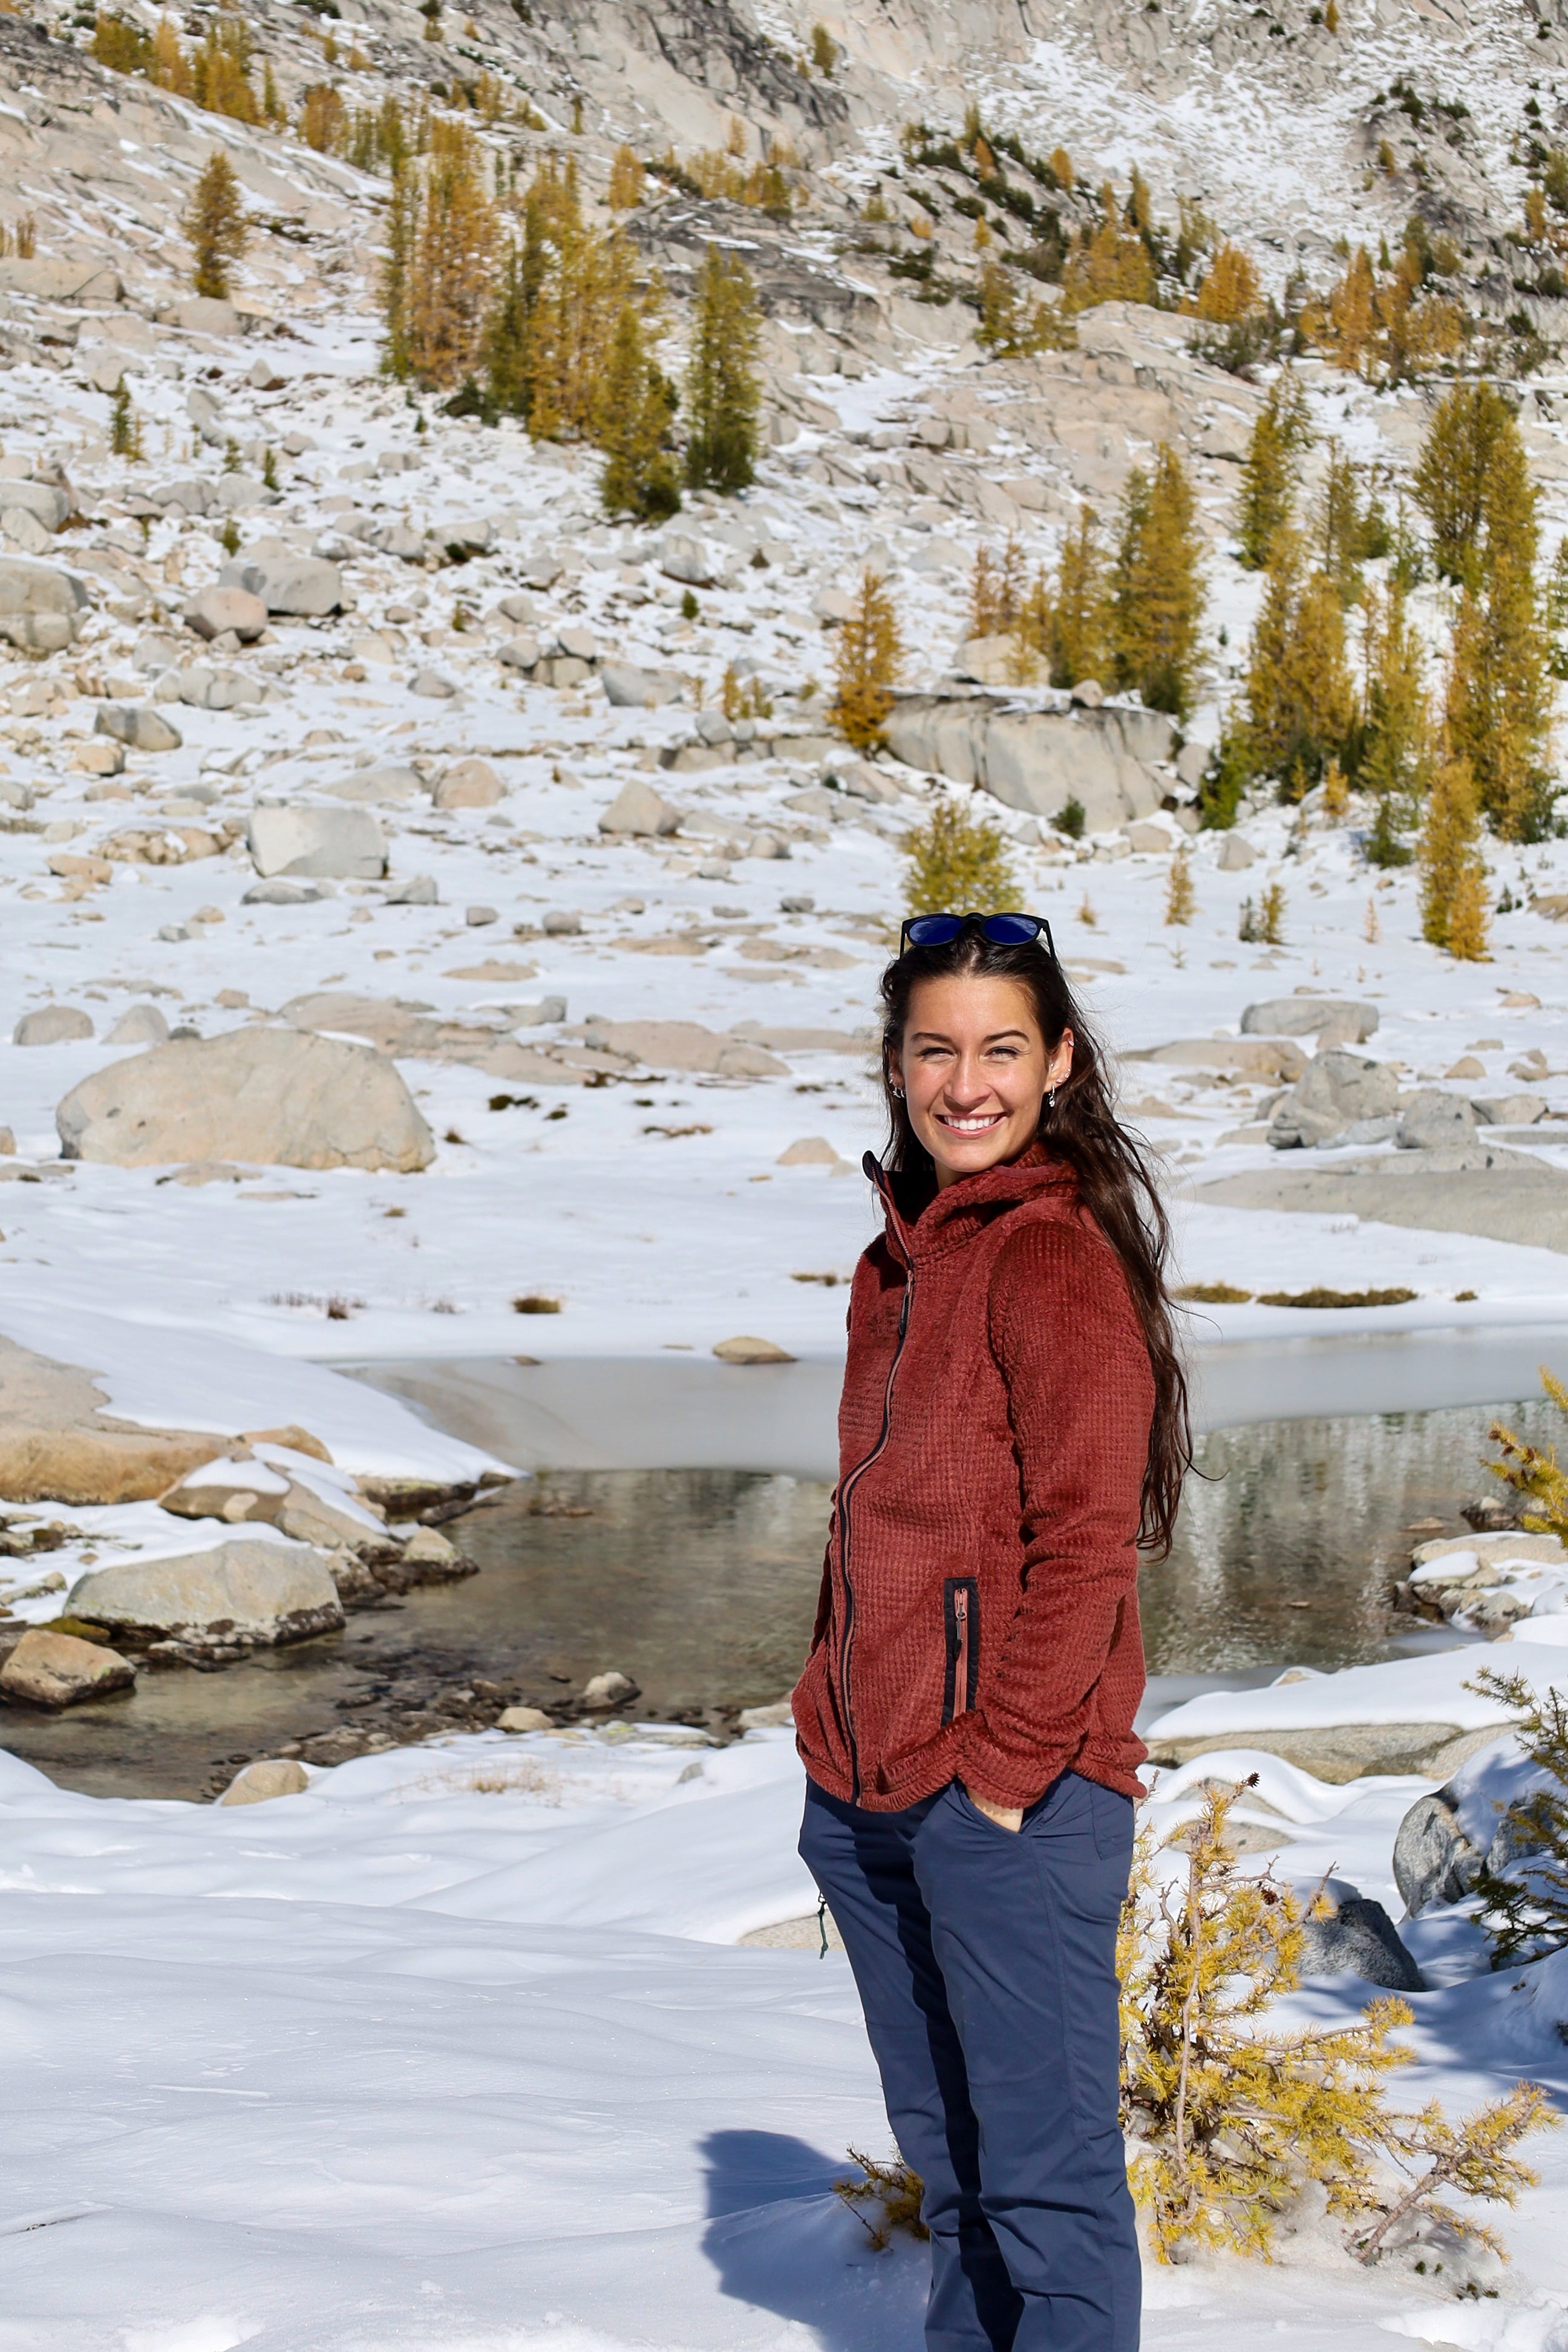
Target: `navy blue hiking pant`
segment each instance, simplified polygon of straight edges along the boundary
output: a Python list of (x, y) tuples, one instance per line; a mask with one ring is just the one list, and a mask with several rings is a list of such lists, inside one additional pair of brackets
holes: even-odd
[(988, 1821), (957, 1783), (898, 1813), (869, 1812), (809, 1786), (799, 1849), (844, 1937), (901, 2158), (922, 2178), (933, 2267), (925, 2333), (929, 2352), (1137, 2352), (1142, 2273), (1118, 2115), (1119, 2032), (1114, 1938), (1131, 1863), (1133, 1808), (1127, 1798), (1065, 1771), (1011, 1832)]

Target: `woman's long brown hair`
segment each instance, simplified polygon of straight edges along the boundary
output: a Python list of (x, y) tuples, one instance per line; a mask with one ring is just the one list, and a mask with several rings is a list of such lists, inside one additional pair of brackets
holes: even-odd
[(1188, 1390), (1165, 1277), (1171, 1251), (1169, 1223), (1143, 1149), (1115, 1116), (1104, 1073), (1104, 1056), (1056, 958), (1039, 943), (999, 944), (987, 940), (976, 921), (945, 945), (910, 948), (887, 966), (879, 987), (883, 1013), (882, 1079), (891, 1132), (882, 1162), (890, 1173), (910, 1179), (917, 1192), (934, 1185), (934, 1165), (912, 1129), (905, 1099), (892, 1088), (889, 1057), (901, 1047), (914, 987), (922, 980), (966, 976), (1012, 981), (1028, 993), (1048, 1053), (1069, 1028), (1073, 1037), (1072, 1066), (1051, 1108), (1043, 1103), (1037, 1136), (1077, 1176), (1080, 1197), (1121, 1263), (1145, 1340), (1154, 1382), (1155, 1401), (1142, 1492), (1139, 1548), (1163, 1559), (1170, 1552), (1183, 1482), (1192, 1460)]

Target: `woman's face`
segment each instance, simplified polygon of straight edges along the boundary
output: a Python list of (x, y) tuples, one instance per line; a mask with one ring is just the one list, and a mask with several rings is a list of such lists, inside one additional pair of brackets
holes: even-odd
[(914, 984), (901, 1049), (890, 1058), (891, 1082), (903, 1089), (913, 1131), (934, 1160), (938, 1188), (1020, 1157), (1036, 1137), (1045, 1092), (1064, 1083), (1072, 1066), (1073, 1038), (1067, 1030), (1054, 1049), (1047, 1048), (1028, 991), (1011, 980), (965, 974), (924, 980)]

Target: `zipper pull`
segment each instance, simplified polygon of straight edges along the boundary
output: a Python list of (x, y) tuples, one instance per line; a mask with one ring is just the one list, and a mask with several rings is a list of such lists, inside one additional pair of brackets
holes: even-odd
[(912, 1288), (912, 1283), (907, 1282), (902, 1298), (898, 1327), (898, 1336), (900, 1342), (906, 1335), (910, 1315)]
[(829, 1948), (826, 1931), (826, 1896), (819, 1895), (819, 1901), (817, 1908), (817, 1920), (820, 1940), (819, 1958), (825, 1959), (828, 1955)]

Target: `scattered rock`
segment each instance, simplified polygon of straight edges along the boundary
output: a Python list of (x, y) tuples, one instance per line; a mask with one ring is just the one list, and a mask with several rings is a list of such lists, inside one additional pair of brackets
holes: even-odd
[(1416, 1915), (1432, 1900), (1455, 1904), (1470, 1891), (1482, 1859), (1464, 1833), (1449, 1789), (1417, 1798), (1402, 1820), (1394, 1848), (1393, 1874), (1408, 1915)]
[(241, 589), (261, 600), (268, 613), (298, 617), (323, 617), (342, 608), (343, 598), (342, 578), (337, 564), (319, 557), (279, 555), (263, 558), (241, 558), (225, 564), (219, 572), (219, 587)]
[(509, 1733), (523, 1733), (550, 1730), (555, 1727), (550, 1716), (541, 1709), (531, 1706), (512, 1706), (506, 1708), (498, 1718), (497, 1728)]
[(455, 1564), (460, 1558), (456, 1547), (435, 1528), (420, 1527), (409, 1539), (404, 1549), (403, 1558), (405, 1564), (422, 1566), (444, 1566)]
[(640, 1687), (632, 1678), (616, 1669), (594, 1675), (586, 1684), (582, 1694), (582, 1703), (584, 1707), (595, 1710), (612, 1708), (639, 1696)]
[(542, 919), (542, 929), (547, 937), (574, 937), (582, 934), (584, 927), (582, 916), (576, 909), (547, 909)]
[(279, 878), (258, 881), (242, 895), (241, 905), (268, 905), (290, 906), (318, 901), (329, 893), (312, 885)]
[(309, 1788), (309, 1775), (304, 1766), (294, 1759), (268, 1759), (252, 1760), (238, 1772), (216, 1801), (220, 1806), (247, 1805), (304, 1792)]
[(214, 1518), (231, 1524), (258, 1520), (274, 1522), (289, 1492), (289, 1480), (261, 1461), (222, 1457), (201, 1465), (159, 1498), (161, 1507), (173, 1515), (189, 1519)]
[(53, 1004), (37, 1008), (22, 1015), (13, 1030), (13, 1045), (28, 1047), (51, 1045), (91, 1038), (94, 1033), (91, 1019), (79, 1009), (71, 1005)]
[(112, 701), (100, 704), (95, 716), (95, 731), (138, 751), (159, 753), (180, 749), (184, 740), (179, 730), (153, 705)]
[(1498, 1738), (1501, 1723), (1468, 1730), (1448, 1722), (1409, 1722), (1383, 1724), (1356, 1724), (1298, 1729), (1237, 1728), (1220, 1734), (1151, 1740), (1151, 1760), (1159, 1764), (1179, 1764), (1220, 1748), (1254, 1748), (1280, 1757), (1331, 1785), (1342, 1785), (1366, 1775), (1445, 1777), (1473, 1754)]
[(739, 1727), (742, 1731), (787, 1727), (793, 1724), (793, 1695), (787, 1694), (777, 1701), (742, 1709), (737, 1720)]
[(1533, 1125), (1544, 1116), (1547, 1106), (1540, 1097), (1522, 1093), (1501, 1097), (1472, 1098), (1471, 1106), (1480, 1124), (1508, 1127)]
[(170, 1033), (166, 1018), (157, 1006), (149, 1003), (136, 1003), (128, 1007), (108, 1034), (106, 1043), (121, 1045), (159, 1045), (168, 1042)]
[(1258, 1002), (1245, 1008), (1240, 1024), (1242, 1034), (1297, 1037), (1315, 1034), (1320, 1052), (1328, 1047), (1363, 1043), (1379, 1026), (1379, 1015), (1376, 1006), (1360, 1002), (1300, 996)]
[(68, 494), (56, 485), (39, 480), (0, 478), (0, 517), (8, 530), (17, 513), (24, 513), (38, 524), (46, 537), (61, 530), (71, 513), (71, 500)]
[(1394, 1137), (1395, 1143), (1401, 1150), (1426, 1150), (1467, 1142), (1476, 1132), (1476, 1115), (1468, 1100), (1436, 1088), (1425, 1088), (1401, 1098), (1401, 1115)]
[(354, 807), (289, 806), (263, 803), (250, 812), (247, 839), (257, 872), (265, 879), (284, 876), (319, 877), (379, 879), (386, 870), (386, 846), (380, 824), (368, 809)]
[(383, 902), (388, 905), (434, 906), (439, 903), (438, 888), (433, 877), (427, 875), (414, 877), (388, 889)]
[(436, 785), (432, 797), (436, 807), (443, 810), (491, 807), (504, 798), (505, 785), (491, 765), (482, 758), (471, 757), (461, 760), (446, 769)]
[(668, 836), (678, 832), (681, 815), (653, 786), (638, 779), (629, 780), (598, 819), (598, 828), (602, 833), (647, 836)]
[(582, 1033), (584, 1044), (610, 1052), (630, 1065), (643, 1064), (652, 1068), (691, 1073), (707, 1072), (738, 1078), (788, 1075), (787, 1066), (752, 1043), (716, 1034), (695, 1023), (658, 1021), (587, 1023)]
[(1245, 870), (1258, 861), (1258, 853), (1242, 834), (1232, 831), (1226, 834), (1216, 863), (1220, 872), (1234, 872)]
[(1276, 1106), (1267, 1139), (1275, 1150), (1298, 1149), (1336, 1138), (1353, 1124), (1393, 1118), (1399, 1107), (1399, 1085), (1392, 1068), (1335, 1048), (1314, 1057), (1289, 1094)]
[(840, 1155), (827, 1139), (817, 1136), (798, 1139), (786, 1147), (777, 1157), (775, 1164), (782, 1166), (836, 1166), (840, 1164)]
[(458, 693), (456, 683), (431, 667), (426, 666), (419, 668), (410, 679), (410, 691), (432, 698), (451, 698)]
[(1169, 760), (1176, 740), (1173, 722), (1160, 714), (1124, 705), (1058, 710), (1019, 710), (999, 697), (980, 693), (961, 698), (915, 693), (899, 697), (884, 725), (892, 755), (908, 765), (984, 788), (1005, 804), (1050, 820), (1075, 797), (1083, 807), (1088, 833), (1112, 832), (1130, 820), (1150, 817), (1160, 807), (1168, 787), (1153, 764)]
[(321, 788), (334, 799), (358, 804), (406, 804), (417, 799), (425, 787), (416, 769), (395, 764), (359, 770)]
[(135, 1668), (112, 1650), (98, 1643), (43, 1628), (31, 1628), (21, 1636), (0, 1667), (0, 1699), (56, 1711), (134, 1685)]
[(0, 556), (0, 637), (23, 650), (42, 654), (59, 652), (72, 645), (89, 604), (86, 585), (76, 574), (25, 556)]
[(1419, 1991), (1426, 1990), (1419, 1967), (1403, 1941), (1383, 1905), (1331, 1878), (1323, 1889), (1324, 1899), (1335, 1906), (1332, 1917), (1308, 1916), (1302, 1923), (1301, 1976), (1328, 1976), (1348, 1972), (1367, 1982), (1400, 1991)]
[(410, 1171), (428, 1166), (435, 1153), (429, 1131), (395, 1066), (368, 1047), (298, 1030), (253, 1027), (203, 1040), (176, 1041), (115, 1063), (70, 1091), (56, 1112), (64, 1156), (125, 1167), (221, 1160), (321, 1169), (348, 1166)]
[(797, 1360), (793, 1355), (768, 1339), (750, 1335), (739, 1335), (721, 1341), (711, 1349), (714, 1357), (724, 1362), (739, 1365), (789, 1363)]
[(205, 640), (231, 632), (246, 644), (260, 637), (268, 623), (267, 606), (260, 597), (242, 588), (210, 586), (200, 592), (185, 608), (184, 617), (188, 626)]
[(251, 1536), (228, 1538), (209, 1549), (91, 1570), (77, 1580), (68, 1599), (69, 1612), (127, 1640), (174, 1639), (198, 1647), (280, 1646), (342, 1627), (343, 1612), (325, 1559), (310, 1546)]
[[(641, 667), (629, 663), (610, 661), (600, 664), (599, 676), (611, 706), (627, 708), (657, 708), (680, 699), (684, 681), (675, 673)], [(627, 826), (618, 829), (629, 831), (638, 829)], [(504, 648), (500, 658), (508, 658)]]

